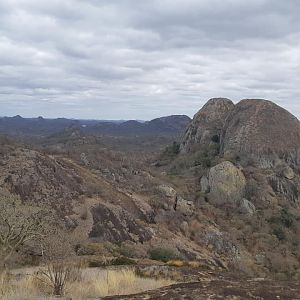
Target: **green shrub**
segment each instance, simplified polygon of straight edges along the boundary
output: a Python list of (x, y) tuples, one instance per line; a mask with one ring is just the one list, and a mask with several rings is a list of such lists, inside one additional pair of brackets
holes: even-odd
[(196, 155), (196, 157), (194, 163), (195, 166), (199, 166), (200, 165), (205, 168), (211, 168), (214, 163), (220, 152), (220, 145), (216, 143), (214, 143), (207, 146), (205, 146), (203, 150), (199, 151)]
[(293, 225), (296, 220), (296, 218), (293, 214), (289, 213), (286, 209), (282, 209), (281, 212), (280, 218), (282, 223), (285, 227), (289, 228)]
[(208, 155), (212, 157), (214, 157), (220, 154), (220, 145), (215, 143), (216, 144), (210, 144), (208, 147)]
[(88, 262), (88, 267), (91, 268), (95, 268), (104, 267), (108, 264), (101, 260), (91, 260), (89, 261)]
[(177, 257), (177, 256), (174, 250), (166, 248), (154, 248), (150, 250), (149, 251), (149, 255), (152, 260), (162, 261), (163, 262), (167, 262), (173, 259), (176, 259)]
[(298, 221), (296, 216), (292, 214), (286, 209), (282, 209), (279, 215), (271, 217), (269, 220), (269, 222), (279, 226), (283, 226), (287, 228), (294, 226), (292, 225)]
[(201, 157), (195, 160), (195, 166), (201, 165), (202, 166), (206, 168), (210, 168), (212, 166), (212, 162), (210, 157)]
[(177, 155), (178, 153), (179, 155), (180, 149), (180, 144), (174, 141), (172, 145), (167, 147), (166, 148), (164, 152), (164, 155), (173, 157)]
[(279, 241), (285, 240), (286, 238), (285, 232), (282, 227), (277, 227), (273, 230), (273, 233), (277, 238)]
[(170, 163), (180, 152), (180, 144), (174, 141), (172, 145), (165, 148), (165, 151), (164, 151), (156, 164), (158, 167), (166, 165)]
[(218, 144), (220, 143), (220, 139), (219, 135), (214, 135), (213, 137), (212, 135), (211, 141)]

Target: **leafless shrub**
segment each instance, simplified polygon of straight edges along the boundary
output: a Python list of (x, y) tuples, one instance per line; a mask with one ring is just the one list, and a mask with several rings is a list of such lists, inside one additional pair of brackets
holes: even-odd
[(43, 242), (42, 246), (43, 248), (43, 258), (44, 266), (40, 268), (36, 276), (38, 280), (49, 286), (52, 290), (52, 294), (56, 296), (63, 296), (65, 292), (66, 285), (77, 280), (80, 275), (80, 265), (72, 263), (72, 259), (75, 254), (74, 247), (71, 236), (68, 232), (61, 228), (57, 227), (57, 228), (52, 229), (52, 231)]
[(8, 261), (14, 253), (27, 243), (43, 238), (43, 227), (44, 221), (42, 211), (36, 208), (27, 205), (23, 205), (19, 199), (2, 190), (0, 192), (0, 263), (2, 267), (6, 265)]

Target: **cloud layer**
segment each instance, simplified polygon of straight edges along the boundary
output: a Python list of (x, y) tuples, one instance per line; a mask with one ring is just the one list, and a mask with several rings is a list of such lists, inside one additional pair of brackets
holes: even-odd
[(147, 119), (170, 114), (187, 114), (191, 116), (211, 97), (223, 96), (237, 101), (243, 98), (266, 98), (272, 100), (300, 117), (300, 6), (298, 0), (154, 0), (148, 1), (126, 0), (113, 1), (91, 0), (0, 0), (0, 103), (1, 115), (14, 115), (33, 116), (111, 119)]

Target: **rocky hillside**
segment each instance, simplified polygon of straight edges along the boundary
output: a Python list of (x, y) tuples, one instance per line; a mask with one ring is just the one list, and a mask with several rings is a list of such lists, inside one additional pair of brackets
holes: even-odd
[(284, 109), (269, 101), (265, 100), (250, 99), (244, 100), (235, 105), (228, 99), (210, 99), (207, 104), (197, 113), (187, 130), (180, 145), (180, 153), (176, 155), (167, 170), (171, 174), (180, 175), (184, 178), (194, 179), (194, 190), (190, 189), (186, 194), (195, 196), (193, 202), (198, 204), (198, 209), (207, 216), (208, 210), (211, 217), (224, 236), (225, 240), (233, 245), (230, 251), (234, 249), (233, 258), (247, 272), (264, 272), (268, 270), (277, 274), (298, 274), (299, 270), (300, 252), (299, 230), (300, 226), (300, 165), (299, 157), (300, 149), (300, 123), (298, 119)]
[[(300, 277), (300, 208), (299, 121), (289, 113), (271, 102), (263, 100), (244, 100), (235, 105), (229, 99), (217, 98), (209, 101), (194, 117), (180, 143), (174, 142), (164, 153), (165, 164), (153, 163), (151, 145), (159, 155), (161, 142), (149, 139), (146, 133), (143, 143), (135, 137), (107, 137), (88, 135), (74, 128), (44, 139), (39, 147), (17, 145), (5, 139), (0, 140), (0, 188), (21, 198), (23, 202), (53, 209), (67, 229), (77, 236), (77, 249), (81, 256), (92, 252), (85, 244), (93, 243), (92, 249), (104, 243), (111, 243), (131, 257), (147, 259), (151, 249), (164, 248), (175, 257), (187, 260), (196, 260), (209, 269), (230, 269), (252, 276), (275, 276), (281, 279)], [(161, 127), (163, 122), (167, 128), (175, 119), (161, 119), (153, 122), (153, 128)]]
[[(103, 163), (102, 168), (98, 168), (94, 161), (89, 158), (90, 153), (86, 152), (86, 156), (77, 162), (64, 154), (51, 155), (13, 143), (3, 138), (0, 147), (0, 161), (1, 165), (0, 180), (0, 201), (8, 201), (7, 197), (2, 196), (8, 193), (19, 198), (23, 203), (38, 207), (54, 213), (54, 217), (63, 224), (68, 234), (74, 236), (80, 253), (85, 253), (85, 243), (94, 243), (98, 244), (109, 243), (130, 248), (131, 256), (138, 258), (147, 258), (149, 249), (161, 247), (170, 248), (177, 255), (187, 258), (201, 260), (203, 264), (214, 268), (225, 267), (219, 255), (211, 254), (206, 248), (204, 243), (195, 242), (183, 234), (185, 221), (193, 214), (194, 205), (178, 195), (174, 189), (167, 185), (163, 185), (160, 179), (153, 177), (144, 169), (135, 170), (123, 162), (122, 170), (119, 175), (110, 166), (113, 162), (114, 157), (105, 156), (112, 160), (105, 169)], [(208, 234), (212, 229), (208, 228), (202, 234)], [(123, 184), (120, 183), (122, 173)], [(86, 160), (92, 162), (87, 165)]]

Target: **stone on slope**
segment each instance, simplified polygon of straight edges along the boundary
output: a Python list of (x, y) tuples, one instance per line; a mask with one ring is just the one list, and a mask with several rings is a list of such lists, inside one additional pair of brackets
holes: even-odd
[(246, 184), (246, 180), (243, 172), (229, 161), (225, 161), (215, 166), (210, 169), (208, 178), (210, 190), (210, 194), (213, 198), (218, 204), (226, 204), (224, 203), (237, 204), (243, 197), (244, 193)]
[(253, 215), (255, 213), (256, 209), (253, 203), (248, 200), (244, 198), (240, 201), (239, 206), (239, 211), (244, 214), (251, 215)]

